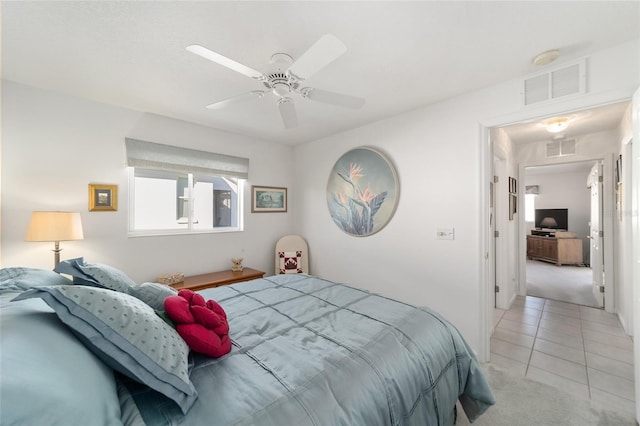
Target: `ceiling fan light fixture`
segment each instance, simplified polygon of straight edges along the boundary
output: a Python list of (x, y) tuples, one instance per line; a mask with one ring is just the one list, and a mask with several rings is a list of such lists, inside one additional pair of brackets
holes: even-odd
[(290, 93), (290, 87), (288, 84), (279, 82), (280, 83), (275, 83), (272, 90), (274, 94), (281, 98), (283, 98), (289, 95)]
[(556, 49), (552, 49), (541, 53), (534, 57), (532, 61), (534, 65), (539, 66), (546, 65), (553, 62), (558, 59), (560, 55), (560, 51)]

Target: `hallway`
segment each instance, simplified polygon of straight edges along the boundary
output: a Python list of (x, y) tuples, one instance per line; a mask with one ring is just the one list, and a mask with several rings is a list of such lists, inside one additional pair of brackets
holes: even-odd
[(625, 334), (616, 316), (599, 309), (529, 296), (523, 297), (518, 296), (508, 311), (496, 309), (494, 319), (495, 329), (491, 339), (491, 363), (513, 374), (530, 378), (564, 390), (576, 396), (602, 404), (614, 409), (630, 413), (635, 413), (634, 391), (633, 346), (631, 338)]

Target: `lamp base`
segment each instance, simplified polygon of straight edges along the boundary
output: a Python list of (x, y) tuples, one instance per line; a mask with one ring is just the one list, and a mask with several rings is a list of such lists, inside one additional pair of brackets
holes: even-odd
[(54, 244), (54, 249), (52, 250), (54, 253), (54, 269), (59, 265), (60, 261), (60, 253), (62, 250), (59, 246), (59, 241), (55, 241)]

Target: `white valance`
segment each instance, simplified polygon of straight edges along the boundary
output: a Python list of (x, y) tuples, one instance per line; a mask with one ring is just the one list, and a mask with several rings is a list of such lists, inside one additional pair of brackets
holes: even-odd
[(127, 160), (127, 166), (150, 169), (196, 173), (195, 172), (247, 179), (249, 168), (249, 159), (204, 151), (190, 149), (138, 140), (125, 137)]

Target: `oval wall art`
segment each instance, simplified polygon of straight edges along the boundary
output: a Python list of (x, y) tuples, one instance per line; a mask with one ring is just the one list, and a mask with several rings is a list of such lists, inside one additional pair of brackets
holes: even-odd
[(358, 147), (342, 155), (335, 164), (330, 174), (327, 186), (327, 203), (330, 215), (338, 227), (348, 234), (355, 236), (369, 236), (381, 230), (391, 219), (397, 206), (399, 195), (399, 186), (396, 172), (390, 161), (381, 153), (372, 148), (366, 147)]

